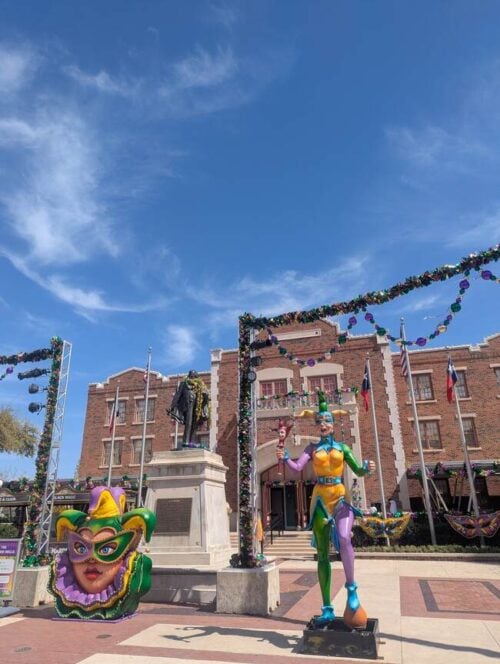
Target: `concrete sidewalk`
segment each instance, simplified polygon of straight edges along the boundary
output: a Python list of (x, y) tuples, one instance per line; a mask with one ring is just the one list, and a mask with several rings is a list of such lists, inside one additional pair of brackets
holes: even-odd
[[(53, 621), (54, 609), (50, 607), (29, 610), (0, 620), (1, 663), (6, 664), (33, 664), (43, 662), (54, 664), (178, 664), (212, 662), (251, 664), (289, 664), (296, 661), (312, 664), (321, 661), (361, 662), (370, 660), (311, 657), (298, 654), (297, 650), (305, 624), (319, 609), (321, 603), (314, 562), (288, 561), (280, 563), (281, 607), (269, 618), (223, 615), (191, 607), (144, 604), (133, 618), (116, 624)], [(381, 642), (378, 652), (384, 664), (469, 664), (491, 663), (500, 657), (500, 567), (497, 563), (473, 562), (381, 560), (360, 560), (356, 564), (360, 598), (370, 617), (379, 619)], [(337, 614), (342, 615), (345, 602), (344, 577), (340, 563), (333, 563), (333, 595)]]

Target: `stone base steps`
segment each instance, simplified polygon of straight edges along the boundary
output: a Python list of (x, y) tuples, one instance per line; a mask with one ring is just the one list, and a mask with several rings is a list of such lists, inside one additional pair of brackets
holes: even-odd
[[(284, 531), (283, 536), (273, 536), (273, 543), (271, 546), (269, 534), (267, 534), (264, 546), (264, 553), (266, 556), (284, 559), (299, 559), (312, 560), (314, 555), (315, 549), (310, 545), (311, 535), (311, 531)], [(238, 537), (237, 533), (231, 533), (231, 545), (236, 550), (238, 547)]]

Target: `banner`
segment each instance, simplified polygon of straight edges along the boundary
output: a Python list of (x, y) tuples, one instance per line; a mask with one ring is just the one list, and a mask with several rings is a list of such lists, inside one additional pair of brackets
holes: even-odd
[(0, 539), (0, 599), (5, 600), (9, 600), (13, 597), (15, 577), (21, 546), (21, 539)]

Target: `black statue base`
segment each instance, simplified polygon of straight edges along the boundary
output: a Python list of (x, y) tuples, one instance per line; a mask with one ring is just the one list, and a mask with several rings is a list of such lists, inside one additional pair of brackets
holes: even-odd
[(348, 628), (340, 617), (319, 628), (315, 623), (315, 618), (312, 618), (306, 627), (300, 649), (301, 654), (335, 657), (370, 659), (377, 659), (378, 629), (378, 619), (368, 619), (366, 630), (360, 630)]

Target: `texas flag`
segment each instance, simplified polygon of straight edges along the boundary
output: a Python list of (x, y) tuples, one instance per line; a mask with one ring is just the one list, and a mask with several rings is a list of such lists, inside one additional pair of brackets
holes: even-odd
[(368, 395), (371, 386), (370, 385), (368, 369), (368, 364), (365, 364), (364, 373), (361, 390), (361, 394), (364, 400), (365, 410), (368, 411), (369, 409)]
[(453, 366), (451, 358), (448, 359), (447, 374), (447, 398), (449, 403), (452, 403), (453, 399), (453, 390), (454, 386), (457, 381), (457, 375), (454, 366)]

